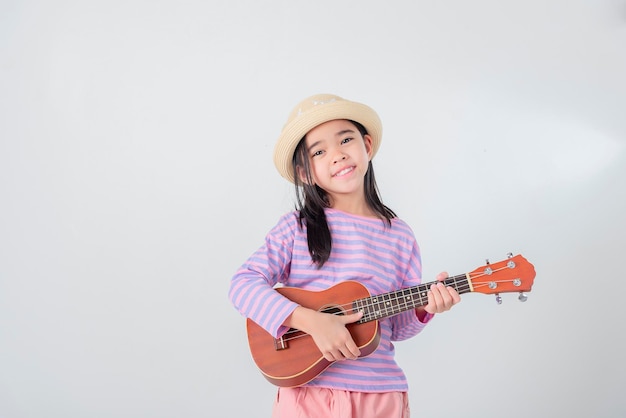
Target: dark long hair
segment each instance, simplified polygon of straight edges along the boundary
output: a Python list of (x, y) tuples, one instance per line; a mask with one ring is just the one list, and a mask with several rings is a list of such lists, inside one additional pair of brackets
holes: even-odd
[[(329, 195), (324, 190), (314, 183), (311, 168), (305, 137), (302, 137), (296, 148), (292, 160), (293, 175), (296, 192), (296, 208), (299, 212), (299, 222), (301, 229), (306, 223), (308, 248), (313, 261), (320, 269), (330, 256), (332, 245), (332, 240), (324, 209), (330, 207)], [(372, 162), (370, 160), (364, 180), (364, 188), (366, 203), (381, 219), (387, 226), (391, 226), (391, 220), (397, 216), (390, 208), (383, 204), (375, 179)], [(365, 127), (358, 122), (350, 121), (358, 130), (362, 136), (367, 134)], [(302, 167), (306, 178), (306, 182), (302, 181), (297, 167)]]

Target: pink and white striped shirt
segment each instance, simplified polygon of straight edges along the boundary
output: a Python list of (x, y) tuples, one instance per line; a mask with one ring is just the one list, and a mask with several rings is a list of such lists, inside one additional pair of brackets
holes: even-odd
[[(289, 329), (282, 324), (298, 305), (273, 290), (277, 284), (315, 291), (323, 290), (346, 280), (358, 281), (368, 289), (371, 296), (421, 284), (421, 261), (419, 249), (412, 230), (405, 222), (398, 218), (393, 218), (390, 228), (382, 220), (357, 216), (333, 209), (325, 209), (326, 215), (332, 238), (332, 250), (328, 260), (320, 270), (313, 264), (308, 249), (306, 227), (300, 229), (295, 211), (283, 215), (267, 235), (264, 243), (240, 268), (232, 278), (229, 293), (230, 300), (242, 315), (254, 321), (275, 337), (282, 335)], [(399, 341), (413, 337), (426, 326), (418, 320), (413, 309), (379, 321), (381, 339), (378, 347), (371, 355), (351, 361), (336, 362), (306, 385), (353, 391), (368, 392), (408, 391), (408, 386), (405, 374), (394, 359), (395, 351), (392, 341)]]

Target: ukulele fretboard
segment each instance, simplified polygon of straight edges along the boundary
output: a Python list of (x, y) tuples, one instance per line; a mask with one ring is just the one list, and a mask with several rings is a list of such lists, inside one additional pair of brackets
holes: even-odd
[[(395, 315), (408, 310), (421, 306), (426, 305), (428, 301), (428, 291), (430, 287), (435, 282), (431, 282), (391, 292), (356, 300), (353, 302), (353, 309), (355, 312), (363, 310), (364, 315), (357, 323), (363, 323)], [(462, 274), (445, 279), (443, 283), (447, 286), (451, 286), (460, 294), (472, 291), (467, 274)]]

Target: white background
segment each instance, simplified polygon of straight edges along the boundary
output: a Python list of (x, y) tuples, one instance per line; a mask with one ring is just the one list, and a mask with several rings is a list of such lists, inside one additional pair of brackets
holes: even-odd
[(409, 377), (412, 412), (420, 417), (623, 417), (626, 413), (624, 344), (624, 254), (626, 247), (626, 2), (621, 0), (327, 1), (1, 1), (0, 6), (0, 418), (62, 417), (268, 417), (275, 390), (260, 374), (249, 356), (243, 320), (227, 299), (229, 280), (241, 263), (256, 249), (281, 214), (293, 208), (293, 189), (275, 171), (271, 158), (274, 143), (293, 105), (314, 93), (331, 93), (372, 106), (384, 120), (383, 144), (374, 162), (383, 200), (412, 226), (422, 249), (425, 281), (444, 270), (456, 275), (504, 258), (507, 252), (520, 253), (536, 266), (537, 276), (526, 304), (506, 293), (500, 306), (491, 295), (467, 294), (453, 311), (438, 316), (420, 336), (397, 344), (398, 359)]

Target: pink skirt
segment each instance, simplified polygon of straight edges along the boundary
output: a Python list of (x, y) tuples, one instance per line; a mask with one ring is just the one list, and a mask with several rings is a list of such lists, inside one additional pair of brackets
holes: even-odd
[(409, 418), (410, 413), (407, 392), (368, 393), (364, 392), (354, 392), (332, 389), (312, 387), (296, 387), (294, 388), (279, 388), (274, 404), (272, 418), (327, 418), (331, 417), (350, 418)]

